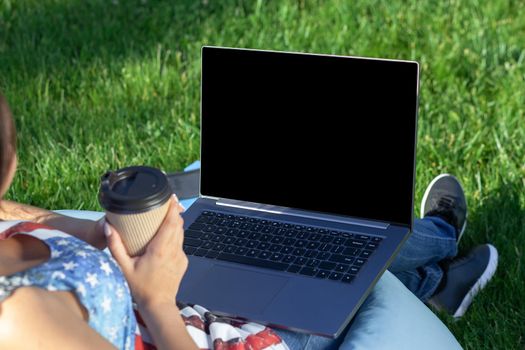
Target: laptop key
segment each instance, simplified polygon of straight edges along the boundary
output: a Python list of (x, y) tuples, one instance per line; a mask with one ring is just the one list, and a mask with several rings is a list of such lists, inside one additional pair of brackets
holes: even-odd
[(248, 251), (248, 249), (244, 247), (237, 247), (234, 252), (235, 252), (235, 254), (241, 255), (245, 255)]
[(215, 259), (219, 254), (219, 252), (211, 250), (205, 255), (208, 258)]
[(325, 252), (331, 251), (330, 250), (334, 247), (330, 244), (326, 243), (327, 244), (322, 244), (319, 248), (320, 251)]
[(310, 235), (309, 240), (313, 241), (317, 241), (316, 242), (320, 240), (322, 235), (318, 233), (315, 233)]
[(332, 262), (328, 262), (324, 261), (319, 264), (319, 268), (325, 270), (332, 270), (335, 266), (336, 268), (336, 264)]
[(273, 236), (267, 233), (265, 233), (261, 235), (260, 234), (259, 241), (264, 242), (269, 242), (271, 239), (272, 237)]
[(286, 263), (292, 263), (295, 259), (295, 257), (291, 255), (286, 255), (283, 259), (282, 261)]
[(263, 251), (257, 256), (262, 259), (267, 259), (269, 258), (271, 253), (270, 253), (266, 251)]
[(346, 239), (342, 237), (338, 237), (334, 238), (332, 243), (336, 245), (341, 245), (345, 243)]
[(345, 283), (351, 283), (355, 277), (355, 275), (347, 274), (346, 274), (342, 277), (341, 281)]
[(292, 265), (286, 270), (289, 272), (295, 273), (299, 272), (299, 271), (301, 268), (301, 266), (297, 265)]
[(225, 244), (234, 244), (232, 243), (236, 240), (235, 239), (234, 237), (226, 237), (223, 242)]
[(278, 244), (272, 244), (269, 249), (272, 252), (279, 252), (281, 250), (282, 246)]
[(265, 250), (269, 248), (270, 245), (271, 244), (262, 242), (258, 244), (257, 248), (263, 250)]
[(203, 232), (190, 230), (188, 229), (189, 230), (185, 230), (184, 235), (186, 237), (195, 238), (199, 239), (198, 238), (205, 234)]
[(329, 271), (321, 270), (314, 276), (318, 278), (323, 278), (323, 279), (328, 277), (330, 273)]
[(214, 243), (210, 242), (205, 242), (202, 246), (203, 249), (211, 249), (213, 247)]
[(382, 238), (380, 237), (373, 237), (372, 240), (373, 242), (378, 243), (382, 241)]
[(364, 258), (368, 258), (372, 253), (372, 251), (368, 250), (363, 250), (360, 255), (360, 256)]
[(376, 243), (368, 243), (366, 246), (367, 249), (373, 250), (377, 248), (378, 244)]
[(349, 268), (351, 266), (344, 264), (339, 264), (335, 267), (335, 271), (340, 272), (346, 272)]
[(370, 238), (370, 236), (364, 235), (358, 235), (357, 238), (363, 240), (369, 240)]
[(184, 245), (189, 246), (195, 247), (199, 247), (201, 246), (203, 242), (197, 239), (191, 238), (184, 238)]
[(356, 239), (350, 239), (344, 244), (349, 247), (361, 248), (365, 246), (366, 241), (364, 241)]
[(283, 258), (283, 254), (279, 253), (272, 253), (270, 256), (270, 260), (275, 261), (279, 261)]
[(307, 250), (305, 254), (304, 255), (305, 257), (314, 258), (317, 256), (318, 252), (314, 250)]
[(183, 249), (185, 253), (185, 254), (190, 255), (192, 255), (197, 249), (197, 248), (189, 246), (184, 245)]
[(329, 252), (319, 252), (317, 256), (318, 259), (321, 260), (325, 260), (329, 258), (330, 254)]
[(351, 264), (353, 263), (354, 259), (354, 258), (342, 255), (337, 254), (333, 254), (329, 259), (330, 261), (338, 263)]
[(295, 248), (293, 251), (293, 255), (299, 256), (303, 256), (306, 252), (306, 249), (302, 248)]
[(199, 231), (205, 228), (206, 225), (199, 223), (195, 223), (194, 221), (194, 223), (190, 225), (188, 229), (192, 230)]
[(296, 241), (296, 239), (292, 238), (286, 238), (283, 242), (284, 245), (288, 245), (289, 246), (293, 245)]
[(260, 252), (259, 250), (253, 249), (249, 249), (246, 255), (246, 256), (251, 257), (256, 257)]
[(227, 246), (226, 246), (223, 251), (226, 253), (234, 253), (234, 252), (236, 248), (235, 246), (229, 246), (231, 245)]
[(311, 242), (307, 244), (307, 248), (310, 249), (316, 249), (318, 248), (320, 244), (317, 242)]
[(225, 248), (225, 245), (221, 243), (215, 243), (213, 247), (212, 246), (212, 250), (221, 251)]
[(215, 242), (221, 242), (227, 237), (220, 235), (213, 235), (211, 238), (212, 241)]
[(289, 238), (295, 238), (297, 235), (298, 233), (299, 232), (293, 229), (289, 229), (286, 233), (285, 236)]
[(307, 264), (306, 263), (308, 259), (303, 257), (297, 257), (294, 262), (294, 264), (301, 265)]
[(320, 241), (324, 243), (330, 243), (334, 238), (331, 236), (326, 234), (321, 237)]
[(359, 254), (360, 250), (356, 248), (347, 248), (342, 251), (342, 254), (348, 256), (357, 256)]
[(203, 216), (202, 215), (198, 217), (195, 221), (196, 223), (200, 223), (204, 224), (208, 223), (209, 219), (207, 218), (209, 217)]
[(284, 238), (285, 237), (278, 236), (274, 236), (271, 240), (270, 242), (275, 244), (279, 244), (283, 242)]
[(344, 248), (343, 246), (333, 246), (331, 250), (329, 250), (333, 253), (338, 254), (343, 252)]
[(214, 232), (215, 230), (215, 226), (213, 225), (206, 225), (202, 230), (202, 231), (210, 233), (208, 232)]
[(364, 259), (360, 258), (356, 258), (354, 262), (354, 265), (357, 266), (361, 266), (367, 261)]
[(248, 240), (243, 238), (239, 238), (235, 241), (235, 245), (240, 246), (244, 246), (248, 241)]
[(320, 261), (316, 259), (309, 259), (306, 264), (307, 266), (312, 267), (317, 267), (315, 266), (319, 265)]
[(360, 269), (360, 266), (351, 266), (348, 272), (352, 274), (357, 274)]
[(305, 247), (307, 245), (307, 241), (305, 240), (299, 240), (295, 242), (294, 246), (300, 248)]
[(209, 252), (207, 251), (209, 250), (200, 248), (196, 250), (193, 255), (195, 256), (199, 256), (200, 257), (204, 256)]
[(283, 246), (281, 250), (281, 252), (285, 254), (289, 254), (293, 252), (293, 248), (292, 247), (284, 246)]
[(342, 278), (342, 274), (337, 272), (332, 272), (329, 276), (328, 278), (332, 280), (340, 280)]

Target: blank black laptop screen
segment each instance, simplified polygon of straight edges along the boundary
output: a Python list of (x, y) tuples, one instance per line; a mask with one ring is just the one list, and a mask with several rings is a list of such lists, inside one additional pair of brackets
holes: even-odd
[(205, 47), (202, 51), (201, 161), (201, 195), (260, 203), (389, 222), (412, 227), (418, 83), (418, 63), (331, 56)]

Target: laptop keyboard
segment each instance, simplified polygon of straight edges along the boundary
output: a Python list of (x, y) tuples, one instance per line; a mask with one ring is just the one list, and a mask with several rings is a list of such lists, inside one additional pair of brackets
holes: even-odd
[(382, 241), (382, 237), (346, 232), (329, 230), (312, 226), (298, 225), (282, 222), (228, 214), (212, 211), (203, 211), (193, 224), (185, 231), (184, 250), (187, 255), (191, 255), (232, 262), (310, 276), (318, 278), (351, 283), (360, 270)]

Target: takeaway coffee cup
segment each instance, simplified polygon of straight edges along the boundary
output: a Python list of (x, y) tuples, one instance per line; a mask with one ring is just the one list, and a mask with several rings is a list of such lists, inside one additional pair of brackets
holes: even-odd
[(115, 227), (121, 235), (124, 244), (131, 257), (143, 254), (146, 246), (153, 237), (161, 225), (169, 207), (172, 194), (166, 175), (161, 171), (155, 168), (144, 166), (133, 166), (105, 173), (101, 179), (99, 195), (99, 202), (106, 212), (106, 220)]

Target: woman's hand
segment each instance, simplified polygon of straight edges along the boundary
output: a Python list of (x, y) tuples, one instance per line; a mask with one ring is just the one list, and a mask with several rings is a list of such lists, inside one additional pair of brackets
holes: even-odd
[(184, 234), (183, 229), (183, 220), (180, 213), (184, 210), (174, 195), (171, 201), (171, 205), (163, 222), (156, 234), (147, 246), (144, 254), (136, 257), (130, 257), (125, 248), (118, 232), (107, 222), (104, 227), (107, 238), (108, 247), (121, 268), (127, 280), (135, 300), (141, 309), (163, 304), (174, 304), (180, 283), (188, 265), (188, 260), (182, 248)]

